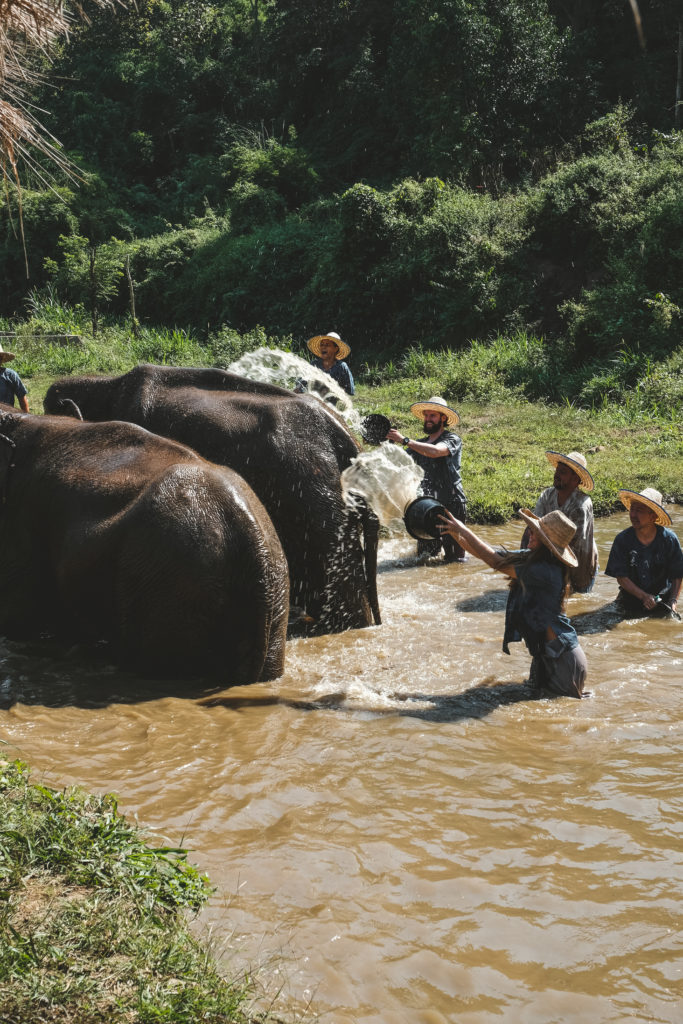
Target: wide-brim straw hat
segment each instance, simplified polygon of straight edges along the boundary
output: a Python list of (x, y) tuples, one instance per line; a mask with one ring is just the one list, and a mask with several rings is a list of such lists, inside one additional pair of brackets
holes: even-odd
[(413, 403), (410, 407), (411, 413), (417, 418), (423, 418), (425, 411), (432, 411), (446, 415), (446, 426), (452, 426), (457, 425), (460, 421), (459, 413), (447, 406), (446, 402), (441, 396), (433, 396), (427, 401)]
[(351, 350), (350, 346), (344, 342), (336, 332), (330, 332), (323, 335), (315, 336), (308, 340), (307, 346), (316, 356), (321, 357), (320, 344), (324, 339), (332, 342), (337, 346), (338, 350), (336, 357), (337, 361), (345, 359), (350, 354)]
[(635, 502), (645, 505), (657, 513), (656, 524), (664, 526), (670, 526), (672, 522), (671, 518), (662, 506), (662, 494), (654, 488), (647, 488), (640, 492), (636, 492), (627, 489), (623, 489), (618, 492), (618, 497), (629, 511), (632, 503)]
[(594, 481), (592, 476), (588, 471), (585, 457), (580, 452), (571, 452), (567, 455), (550, 450), (545, 453), (550, 463), (556, 468), (558, 463), (561, 462), (566, 465), (576, 473), (580, 479), (580, 486), (586, 491), (592, 491), (594, 488)]
[(14, 354), (3, 350), (2, 345), (0, 345), (0, 362), (9, 362), (15, 358)]
[(537, 534), (542, 543), (562, 562), (569, 567), (578, 567), (578, 559), (569, 546), (576, 532), (576, 525), (563, 513), (559, 510), (553, 510), (540, 518), (528, 509), (520, 509), (519, 514), (533, 531)]

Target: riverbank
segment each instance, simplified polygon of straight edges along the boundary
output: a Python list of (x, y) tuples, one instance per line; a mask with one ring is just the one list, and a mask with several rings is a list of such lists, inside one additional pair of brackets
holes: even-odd
[(29, 769), (22, 762), (0, 762), (0, 882), (4, 903), (0, 919), (0, 1024), (197, 1024), (262, 1024), (275, 1018), (249, 1012), (252, 984), (247, 977), (228, 980), (220, 974), (211, 949), (191, 934), (188, 917), (201, 908), (212, 892), (207, 878), (188, 863), (184, 850), (150, 845), (149, 837), (120, 816), (114, 796), (90, 796), (72, 788), (59, 792), (31, 782)]

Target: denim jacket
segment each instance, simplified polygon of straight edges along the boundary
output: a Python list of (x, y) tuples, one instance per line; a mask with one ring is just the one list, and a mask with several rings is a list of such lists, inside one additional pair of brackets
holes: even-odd
[[(509, 654), (509, 643), (523, 640), (533, 656), (544, 654), (556, 658), (565, 651), (578, 646), (578, 637), (568, 617), (561, 612), (561, 606), (564, 583), (562, 568), (557, 561), (536, 561), (529, 563), (523, 560), (514, 564), (517, 578), (511, 587), (507, 601), (503, 642), (503, 651)], [(549, 626), (555, 634), (557, 641), (547, 645), (546, 631)], [(523, 555), (523, 552), (510, 552), (515, 555)]]

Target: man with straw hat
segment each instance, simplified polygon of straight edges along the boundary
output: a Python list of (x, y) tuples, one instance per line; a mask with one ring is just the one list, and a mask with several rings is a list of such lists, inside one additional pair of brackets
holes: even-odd
[[(394, 428), (388, 430), (387, 439), (402, 445), (406, 451), (424, 471), (419, 493), (436, 499), (462, 521), (466, 519), (466, 497), (462, 486), (461, 471), (462, 442), (460, 437), (449, 428), (461, 422), (458, 413), (447, 406), (446, 402), (441, 396), (432, 396), (429, 400), (413, 403), (410, 408), (412, 414), (423, 422), (425, 435), (420, 441), (407, 437)], [(418, 555), (436, 555), (443, 546), (445, 562), (466, 561), (466, 553), (452, 536), (444, 534), (441, 538), (434, 540), (418, 540)]]
[[(578, 565), (569, 573), (573, 591), (584, 593), (592, 589), (598, 569), (598, 553), (594, 538), (594, 516), (592, 500), (588, 495), (594, 488), (594, 481), (587, 469), (586, 459), (581, 453), (573, 451), (566, 455), (549, 449), (544, 453), (554, 469), (553, 485), (542, 492), (536, 503), (534, 511), (537, 516), (545, 516), (549, 511), (561, 510), (574, 524), (577, 530), (570, 546), (577, 557)], [(525, 548), (529, 530), (524, 533), (521, 546)]]
[(456, 538), (464, 548), (493, 568), (506, 574), (511, 580), (506, 609), (503, 650), (509, 654), (509, 643), (523, 640), (532, 656), (530, 682), (538, 689), (552, 694), (579, 698), (583, 696), (587, 670), (586, 659), (575, 631), (564, 611), (566, 598), (570, 589), (569, 571), (577, 566), (577, 559), (569, 545), (576, 531), (575, 526), (563, 512), (554, 510), (539, 518), (527, 508), (518, 512), (529, 528), (528, 549), (516, 551), (496, 550), (448, 512), (443, 516), (444, 530)]
[(351, 351), (350, 346), (345, 343), (335, 331), (327, 334), (313, 337), (307, 342), (307, 347), (317, 357), (313, 360), (312, 365), (330, 375), (340, 387), (350, 395), (354, 396), (355, 390), (353, 377), (349, 367), (345, 361)]
[(14, 354), (4, 351), (0, 344), (0, 402), (14, 407), (15, 395), (18, 400), (21, 411), (29, 413), (29, 406), (26, 389), (19, 375), (14, 370), (9, 368), (6, 364), (15, 358)]
[(665, 616), (678, 615), (677, 607), (683, 576), (683, 551), (676, 535), (670, 528), (671, 518), (662, 506), (662, 494), (654, 488), (647, 488), (640, 492), (624, 489), (618, 492), (619, 498), (629, 512), (631, 526), (618, 534), (614, 539), (604, 574), (617, 578), (619, 589), (616, 606), (627, 617), (648, 615)]

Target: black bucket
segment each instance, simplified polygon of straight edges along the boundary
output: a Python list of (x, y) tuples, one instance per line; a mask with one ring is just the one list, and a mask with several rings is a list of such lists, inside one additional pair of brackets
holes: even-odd
[(444, 525), (439, 518), (446, 511), (444, 506), (434, 498), (426, 496), (421, 496), (409, 503), (405, 508), (403, 518), (406, 529), (413, 538), (420, 540), (440, 539), (442, 535), (440, 527)]
[(390, 420), (385, 416), (381, 414), (368, 414), (361, 422), (361, 435), (366, 442), (373, 445), (378, 445), (386, 439), (386, 435), (391, 428)]

